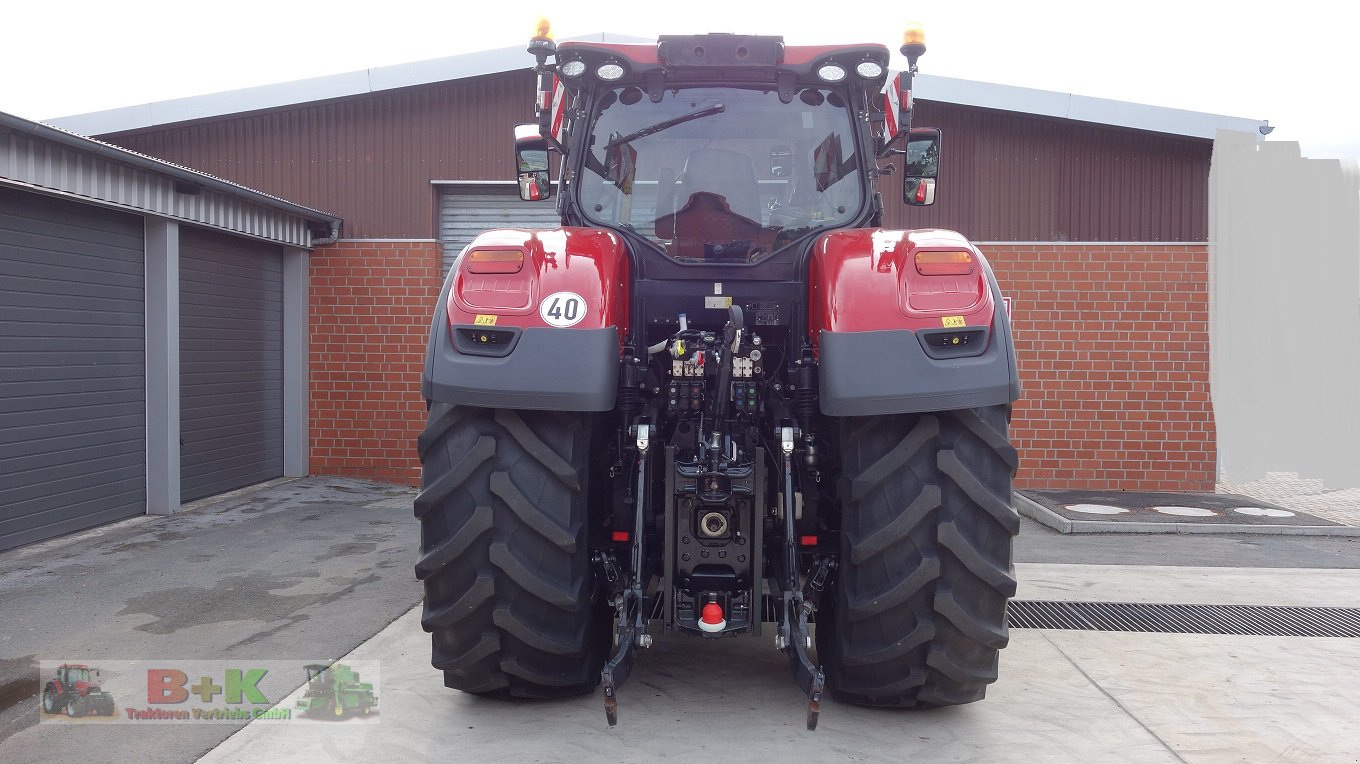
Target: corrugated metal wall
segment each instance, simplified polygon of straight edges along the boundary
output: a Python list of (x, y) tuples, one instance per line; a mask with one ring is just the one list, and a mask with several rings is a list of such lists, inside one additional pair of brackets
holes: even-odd
[(278, 195), (300, 204), (335, 212), (344, 219), (345, 238), (435, 238), (437, 211), (432, 180), (513, 180), (512, 125), (531, 120), (534, 84), (527, 70), (383, 92), (170, 127), (101, 136), (104, 140)]
[(178, 182), (172, 177), (128, 165), (114, 156), (96, 156), (96, 145), (80, 150), (37, 136), (0, 128), (0, 178), (85, 198), (101, 205), (116, 205), (132, 211), (145, 211), (154, 215), (238, 232), (251, 236), (275, 240), (303, 247), (311, 245), (306, 220), (280, 210), (211, 189), (200, 189), (192, 193), (182, 193)]
[[(511, 126), (530, 119), (534, 84), (528, 69), (168, 127), (102, 136), (106, 140), (344, 216), (346, 238), (434, 238), (437, 230), (436, 195), (431, 180), (511, 180)], [(899, 175), (886, 178), (882, 185), (890, 227), (950, 227), (981, 241), (1202, 241), (1206, 240), (1210, 141), (932, 102), (918, 102), (916, 123), (945, 129), (945, 161), (937, 205), (925, 210), (902, 206)]]
[(943, 156), (935, 206), (915, 209), (901, 204), (901, 175), (888, 176), (880, 185), (886, 204), (885, 225), (906, 228), (939, 227), (957, 230), (977, 241), (1088, 241), (1205, 242), (1208, 223), (1208, 177), (1212, 141), (939, 103), (918, 102), (914, 125), (939, 127), (944, 131)]

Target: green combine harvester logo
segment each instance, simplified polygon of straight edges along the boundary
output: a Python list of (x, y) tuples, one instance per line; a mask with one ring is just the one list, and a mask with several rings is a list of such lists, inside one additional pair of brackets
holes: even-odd
[(377, 706), (377, 697), (374, 693), (372, 684), (360, 681), (359, 673), (342, 664), (326, 665), (312, 664), (305, 666), (308, 682), (306, 690), (296, 706), (299, 715), (315, 718), (338, 719), (354, 714), (367, 717)]

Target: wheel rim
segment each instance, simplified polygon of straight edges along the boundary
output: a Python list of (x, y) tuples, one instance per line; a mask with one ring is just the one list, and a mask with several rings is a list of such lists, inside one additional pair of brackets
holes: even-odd
[(336, 716), (340, 716), (344, 714), (344, 709), (342, 705), (337, 704), (334, 709), (334, 713)]
[(66, 705), (66, 711), (67, 715), (72, 717), (76, 716), (76, 700), (69, 700)]

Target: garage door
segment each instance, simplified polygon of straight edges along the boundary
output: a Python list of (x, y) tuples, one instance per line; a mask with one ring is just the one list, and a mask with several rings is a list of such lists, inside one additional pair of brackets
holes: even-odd
[(180, 263), (181, 500), (189, 501), (278, 477), (283, 474), (283, 265), (280, 247), (182, 227)]
[(0, 188), (0, 550), (145, 513), (145, 407), (143, 219), (22, 191)]
[(440, 238), (444, 251), (444, 269), (446, 273), (463, 248), (483, 231), (494, 228), (554, 228), (560, 226), (560, 219), (556, 211), (556, 198), (543, 202), (527, 202), (520, 200), (516, 187), (508, 184), (481, 186), (444, 186), (440, 198)]

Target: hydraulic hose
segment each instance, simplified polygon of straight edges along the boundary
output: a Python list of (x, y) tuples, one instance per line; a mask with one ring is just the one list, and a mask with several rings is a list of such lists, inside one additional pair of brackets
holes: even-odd
[(744, 315), (740, 306), (733, 304), (729, 309), (729, 321), (724, 329), (717, 383), (716, 396), (717, 394), (716, 408), (717, 420), (722, 421), (727, 417), (730, 404), (733, 361), (744, 325)]

